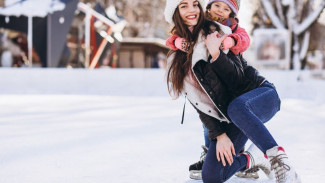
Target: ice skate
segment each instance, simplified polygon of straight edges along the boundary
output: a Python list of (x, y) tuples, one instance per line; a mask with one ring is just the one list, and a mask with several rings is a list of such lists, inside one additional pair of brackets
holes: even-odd
[(248, 164), (246, 169), (244, 172), (246, 171), (251, 172), (257, 172), (259, 168), (260, 169), (266, 174), (269, 179), (273, 179), (274, 178), (274, 174), (271, 170), (271, 166), (270, 161), (266, 158), (261, 150), (254, 144), (252, 144), (248, 149), (248, 150), (244, 152), (248, 160)]
[[(206, 146), (202, 145), (203, 152), (202, 152), (200, 157), (200, 161), (197, 162), (189, 166), (190, 178), (193, 179), (198, 180), (202, 180), (202, 169), (205, 158), (207, 154), (208, 149)], [(257, 167), (249, 169), (246, 171), (240, 171), (235, 174), (235, 176), (242, 178), (251, 178), (258, 179), (259, 177), (257, 171), (260, 169)], [(244, 148), (240, 151), (243, 152), (244, 152)]]
[(278, 146), (276, 146), (266, 151), (266, 153), (271, 165), (271, 169), (274, 171), (276, 180), (277, 183), (301, 183), (300, 177), (298, 175), (291, 165), (288, 160), (288, 158), (283, 148)]
[(204, 152), (202, 152), (200, 157), (200, 161), (197, 162), (189, 166), (190, 178), (193, 179), (198, 180), (202, 180), (202, 168), (206, 155), (207, 155), (208, 147), (207, 147), (203, 145), (201, 146)]
[(252, 168), (247, 170), (241, 171), (236, 172), (235, 175), (236, 176), (242, 178), (247, 178), (258, 179), (259, 177), (258, 173), (259, 169), (258, 167), (254, 167)]

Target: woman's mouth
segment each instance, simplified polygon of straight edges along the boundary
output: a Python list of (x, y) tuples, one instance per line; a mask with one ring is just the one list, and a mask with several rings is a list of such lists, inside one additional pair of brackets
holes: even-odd
[(190, 20), (195, 20), (197, 17), (197, 15), (190, 15), (185, 17)]

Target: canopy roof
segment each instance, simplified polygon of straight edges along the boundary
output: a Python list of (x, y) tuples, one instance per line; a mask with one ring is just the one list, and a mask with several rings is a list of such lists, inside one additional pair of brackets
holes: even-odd
[(22, 16), (43, 17), (45, 17), (47, 14), (62, 10), (65, 8), (65, 3), (70, 0), (5, 0), (5, 6), (4, 8), (0, 8), (0, 15), (7, 16), (18, 16), (16, 17)]

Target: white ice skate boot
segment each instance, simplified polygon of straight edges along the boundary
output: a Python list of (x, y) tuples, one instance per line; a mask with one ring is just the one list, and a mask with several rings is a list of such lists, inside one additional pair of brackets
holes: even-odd
[(266, 174), (269, 179), (273, 179), (274, 177), (274, 172), (271, 171), (271, 166), (270, 162), (265, 156), (261, 150), (254, 144), (253, 144), (242, 154), (245, 154), (248, 160), (248, 163), (245, 171), (252, 172), (250, 171), (255, 171), (259, 169), (260, 169)]
[(272, 148), (268, 150), (267, 150), (266, 154), (271, 164), (271, 169), (274, 171), (277, 183), (301, 183), (300, 177), (298, 175), (291, 165), (288, 160), (288, 158), (283, 148), (278, 146), (276, 146)]

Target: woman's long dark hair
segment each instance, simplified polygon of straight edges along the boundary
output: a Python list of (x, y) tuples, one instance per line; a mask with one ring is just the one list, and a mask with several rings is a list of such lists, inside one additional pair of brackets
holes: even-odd
[(167, 82), (168, 90), (170, 94), (172, 93), (178, 97), (183, 89), (184, 81), (186, 75), (190, 72), (191, 68), (191, 63), (193, 51), (193, 48), (198, 39), (199, 34), (205, 22), (204, 12), (201, 5), (199, 3), (200, 13), (197, 25), (195, 25), (192, 32), (188, 29), (188, 25), (185, 24), (180, 15), (178, 7), (175, 11), (173, 17), (174, 26), (170, 32), (171, 34), (175, 34), (180, 37), (185, 38), (188, 44), (189, 44), (189, 48), (188, 52), (184, 52), (179, 50), (175, 51), (170, 51), (168, 54), (168, 58), (174, 52), (174, 57), (167, 73)]

